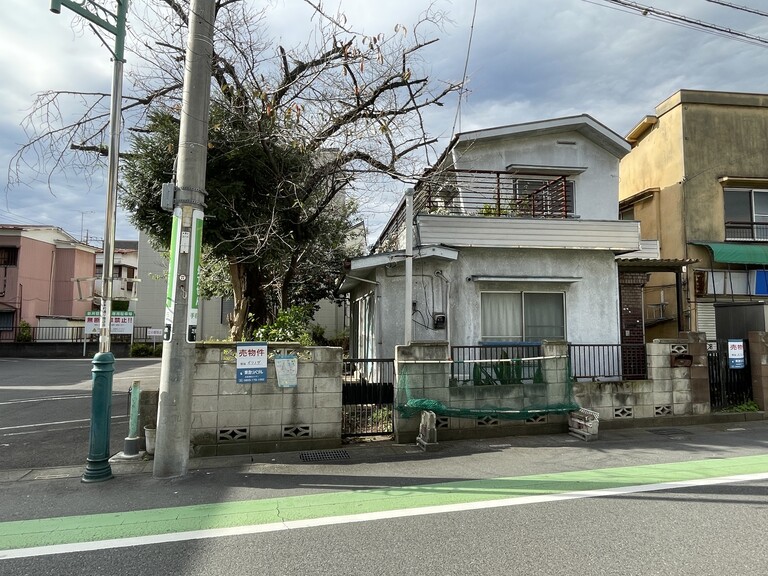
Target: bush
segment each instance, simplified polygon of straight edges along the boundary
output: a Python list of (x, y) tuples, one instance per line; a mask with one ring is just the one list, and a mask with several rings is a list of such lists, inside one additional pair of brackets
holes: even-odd
[(129, 355), (131, 357), (162, 357), (162, 345), (154, 346), (150, 344), (142, 343), (135, 343), (131, 345)]
[(294, 306), (280, 311), (275, 321), (271, 324), (265, 325), (255, 330), (253, 334), (253, 340), (269, 342), (297, 342), (303, 346), (310, 346), (315, 344), (312, 334), (311, 322), (314, 309), (310, 304), (303, 306)]
[(18, 331), (16, 337), (16, 342), (21, 343), (33, 342), (31, 325), (27, 321), (21, 320), (18, 327)]

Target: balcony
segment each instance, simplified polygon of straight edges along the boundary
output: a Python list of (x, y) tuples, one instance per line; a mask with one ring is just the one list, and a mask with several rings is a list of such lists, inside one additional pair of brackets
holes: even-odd
[(768, 242), (768, 222), (747, 222), (725, 221), (725, 237), (726, 241), (759, 241)]
[(451, 215), (492, 217), (573, 218), (573, 184), (564, 176), (542, 178), (522, 175), (518, 173), (481, 170), (445, 170), (425, 176), (417, 186), (414, 198), (414, 207), (417, 214)]

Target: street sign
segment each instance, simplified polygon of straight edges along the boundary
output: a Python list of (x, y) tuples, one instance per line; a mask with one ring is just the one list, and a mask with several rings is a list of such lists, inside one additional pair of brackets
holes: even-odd
[(196, 342), (196, 333), (198, 321), (198, 306), (199, 292), (198, 287), (203, 224), (204, 215), (201, 210), (195, 209), (192, 213), (192, 232), (190, 242), (189, 273), (189, 288), (190, 296), (188, 304), (187, 317), (187, 325), (186, 336), (187, 342), (192, 343)]
[(159, 329), (149, 328), (147, 330), (147, 336), (150, 337), (155, 337), (162, 336), (163, 334), (163, 329)]
[[(133, 330), (135, 313), (132, 311), (112, 311), (110, 326), (110, 334), (132, 334)], [(100, 331), (100, 311), (86, 311), (84, 331), (85, 335), (98, 335)]]

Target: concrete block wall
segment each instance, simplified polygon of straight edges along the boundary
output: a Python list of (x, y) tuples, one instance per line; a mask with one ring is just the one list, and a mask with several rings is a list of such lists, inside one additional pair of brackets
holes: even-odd
[(269, 353), (290, 351), (298, 355), (298, 386), (291, 388), (282, 388), (278, 386), (273, 360), (268, 360), (267, 383), (238, 384), (236, 380), (235, 347), (231, 344), (199, 344), (196, 349), (196, 363), (193, 383), (191, 439), (194, 453), (201, 456), (223, 455), (337, 447), (341, 445), (342, 413), (342, 348), (269, 346)]
[[(450, 376), (450, 348), (447, 342), (414, 342), (409, 346), (398, 346), (395, 353), (396, 385), (396, 404), (403, 404), (410, 398), (422, 398), (439, 401), (450, 408), (483, 410), (491, 406), (521, 411), (534, 405), (562, 403), (568, 384), (567, 344), (563, 342), (544, 343), (543, 356), (554, 356), (541, 362), (544, 382), (534, 383), (527, 381), (523, 384), (475, 386), (452, 386)], [(438, 440), (491, 437), (539, 433), (562, 432), (567, 430), (567, 414), (532, 414), (528, 418), (508, 419), (488, 414), (479, 413), (476, 417), (437, 415), (436, 423)], [(419, 431), (420, 415), (406, 417), (395, 409), (394, 419), (395, 440), (402, 443), (414, 442)]]
[[(574, 391), (577, 401), (581, 406), (599, 412), (601, 421), (623, 420), (660, 419), (670, 416), (696, 416), (710, 413), (709, 386), (705, 334), (683, 333), (679, 339), (657, 340), (646, 345), (648, 373), (648, 380), (628, 381), (581, 382), (574, 383)], [(673, 367), (673, 357), (690, 358), (690, 366)]]

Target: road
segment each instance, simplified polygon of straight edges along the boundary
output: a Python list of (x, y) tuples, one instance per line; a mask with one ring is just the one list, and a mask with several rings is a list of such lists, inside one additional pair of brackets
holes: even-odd
[[(35, 359), (0, 359), (0, 469), (7, 469), (84, 464), (88, 453), (91, 394), (91, 358), (71, 360)], [(128, 391), (133, 380), (141, 380), (147, 385), (159, 382), (160, 361), (156, 359), (116, 359), (113, 381), (112, 423), (110, 445), (112, 454), (122, 450), (124, 439), (128, 431)]]
[[(189, 473), (178, 479), (155, 479), (149, 461), (115, 463), (115, 479), (91, 485), (79, 482), (85, 455), (74, 457), (75, 467), (27, 471), (0, 469), (0, 574), (19, 576), (72, 574), (229, 576), (233, 574), (307, 575), (372, 574), (379, 576), (505, 574), (556, 576), (586, 575), (763, 576), (768, 570), (764, 531), (768, 522), (768, 420), (652, 429), (601, 430), (600, 440), (584, 443), (564, 434), (441, 443), (427, 451), (388, 442), (344, 446), (346, 458), (306, 461), (296, 452), (192, 460)], [(1, 422), (27, 411), (27, 418), (37, 418), (37, 438), (63, 435), (35, 415), (54, 406), (47, 418), (80, 419), (72, 407), (89, 387), (87, 362), (48, 361), (32, 367), (48, 376), (28, 376), (29, 367), (0, 362)], [(150, 379), (160, 369), (156, 361), (124, 361), (118, 367), (115, 409), (125, 405), (125, 392), (132, 379)], [(31, 430), (17, 429), (1, 439), (32, 438)], [(0, 454), (13, 458), (13, 449)]]

